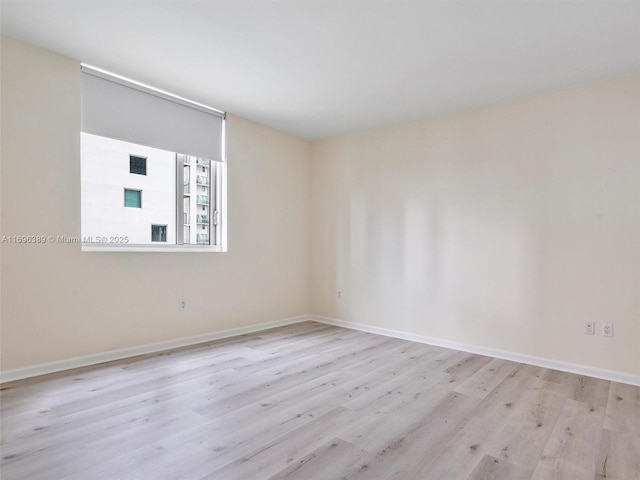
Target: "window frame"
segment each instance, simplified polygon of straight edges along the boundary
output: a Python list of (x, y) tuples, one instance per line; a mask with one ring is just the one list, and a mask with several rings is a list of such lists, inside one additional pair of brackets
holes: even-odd
[[(226, 142), (226, 113), (208, 106), (170, 93), (119, 75), (85, 64), (81, 64), (82, 72), (114, 82), (154, 96), (175, 102), (206, 113), (213, 114), (221, 118), (220, 133), (220, 158), (209, 158), (210, 166), (210, 185), (209, 190), (210, 204), (206, 212), (209, 217), (209, 244), (177, 244), (178, 228), (184, 236), (182, 218), (176, 219), (176, 243), (169, 243), (159, 242), (140, 244), (96, 242), (90, 238), (85, 242), (85, 237), (81, 238), (81, 248), (83, 252), (187, 252), (191, 253), (200, 252), (206, 253), (219, 252), (227, 252), (227, 165)], [(199, 172), (194, 164), (190, 175), (197, 176)], [(142, 190), (140, 190), (140, 207), (125, 207), (142, 209)], [(174, 202), (178, 204), (178, 195), (176, 191)], [(190, 214), (195, 217), (199, 212), (194, 211)], [(113, 137), (98, 133), (94, 133), (109, 138)], [(90, 133), (83, 128), (80, 133)], [(126, 139), (120, 141), (136, 143)], [(129, 154), (143, 158), (143, 155)], [(145, 177), (149, 169), (145, 169)], [(214, 230), (212, 223), (216, 222)], [(215, 168), (215, 181), (213, 174)]]
[[(210, 226), (209, 231), (210, 244), (184, 244), (157, 242), (153, 242), (145, 244), (131, 244), (127, 242), (122, 243), (122, 237), (118, 237), (115, 243), (108, 242), (94, 243), (81, 243), (82, 252), (142, 252), (209, 253), (222, 253), (227, 252), (227, 227), (226, 222), (227, 196), (226, 191), (227, 187), (226, 136), (226, 122), (223, 120), (222, 141), (222, 162), (209, 160), (210, 179), (209, 207), (205, 212), (209, 217)], [(176, 208), (176, 242), (178, 237), (178, 228), (182, 228), (182, 220), (179, 216), (179, 209)], [(140, 191), (140, 207), (123, 207), (127, 208), (142, 208), (142, 189), (124, 187), (124, 190)], [(182, 175), (178, 175), (176, 170), (176, 183), (182, 183)], [(174, 201), (177, 208), (179, 195), (176, 189)], [(190, 213), (194, 218), (200, 212), (196, 211)], [(216, 222), (215, 229), (211, 227), (214, 221)], [(192, 177), (195, 172), (191, 171)], [(183, 201), (181, 196), (179, 202)]]
[[(168, 225), (164, 224), (153, 224), (152, 222), (151, 227), (151, 243), (167, 243), (167, 235)], [(154, 234), (153, 236), (154, 227), (157, 227), (164, 228), (164, 240), (154, 240)]]
[[(223, 162), (217, 162), (208, 160), (207, 173), (208, 204), (197, 204), (197, 197), (202, 194), (198, 191), (198, 186), (205, 186), (198, 183), (198, 177), (202, 177), (201, 172), (194, 175), (193, 169), (197, 171), (198, 157), (188, 155), (192, 158), (194, 163), (185, 163), (181, 158), (182, 154), (177, 154), (176, 159), (176, 192), (181, 192), (185, 185), (184, 180), (185, 167), (189, 166), (190, 178), (194, 179), (196, 184), (195, 191), (188, 192), (191, 197), (196, 196), (195, 210), (189, 210), (189, 225), (185, 224), (183, 220), (185, 213), (183, 194), (176, 193), (176, 244), (190, 248), (194, 246), (207, 247), (213, 247), (221, 245), (221, 233), (222, 227), (220, 223), (222, 198), (221, 194)], [(192, 226), (196, 228), (196, 239), (198, 235), (197, 229), (198, 225), (207, 225), (208, 244), (186, 242), (184, 236), (184, 227), (189, 226), (190, 232)], [(208, 218), (207, 224), (197, 222), (197, 218), (204, 213)], [(201, 205), (203, 211), (197, 210)], [(192, 221), (196, 225), (191, 225)]]
[[(147, 162), (148, 158), (139, 155), (129, 154), (129, 172), (130, 174), (147, 176)], [(135, 157), (136, 160), (144, 160), (144, 173), (130, 171), (132, 170), (132, 161)]]
[[(133, 208), (142, 209), (142, 189), (129, 188), (125, 187), (124, 188), (124, 194), (123, 203), (124, 208)], [(137, 206), (127, 205), (127, 192), (137, 192), (139, 195), (139, 206)]]

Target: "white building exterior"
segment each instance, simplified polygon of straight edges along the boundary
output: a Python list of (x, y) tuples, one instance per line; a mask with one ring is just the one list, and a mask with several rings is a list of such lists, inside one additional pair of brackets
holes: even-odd
[(179, 162), (183, 163), (183, 182), (184, 186), (183, 195), (183, 240), (185, 244), (210, 244), (210, 230), (211, 220), (210, 209), (212, 182), (209, 160), (186, 155), (178, 155)]
[[(128, 244), (152, 244), (152, 225), (166, 226), (166, 243), (176, 243), (176, 153), (85, 133), (81, 133), (81, 203), (81, 232), (83, 239), (91, 238), (111, 242), (112, 237), (115, 242), (122, 242), (121, 238), (126, 238)], [(146, 175), (130, 172), (130, 155), (146, 158)], [(141, 208), (125, 206), (125, 189), (141, 191)]]

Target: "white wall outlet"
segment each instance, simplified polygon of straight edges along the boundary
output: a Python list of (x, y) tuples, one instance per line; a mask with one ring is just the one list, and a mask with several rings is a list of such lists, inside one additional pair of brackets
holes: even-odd
[(186, 299), (183, 299), (179, 300), (179, 310), (183, 311), (186, 310), (187, 306), (187, 302)]
[(595, 322), (591, 321), (585, 321), (585, 334), (591, 335), (595, 335)]
[(339, 289), (337, 292), (337, 298), (339, 301), (342, 297), (341, 291)]
[(612, 337), (613, 335), (613, 324), (609, 323), (603, 323), (602, 326), (602, 335), (605, 336)]

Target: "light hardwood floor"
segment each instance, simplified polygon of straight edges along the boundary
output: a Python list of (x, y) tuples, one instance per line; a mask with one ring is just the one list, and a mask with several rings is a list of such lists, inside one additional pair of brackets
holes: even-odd
[(309, 322), (166, 352), (5, 384), (1, 390), (2, 480), (196, 479), (235, 480), (283, 479), (323, 480), (340, 479), (545, 480), (640, 479), (640, 387), (632, 386)]

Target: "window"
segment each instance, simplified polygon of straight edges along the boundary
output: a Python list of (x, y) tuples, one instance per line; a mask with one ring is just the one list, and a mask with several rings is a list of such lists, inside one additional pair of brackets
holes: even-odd
[(124, 207), (142, 208), (141, 201), (141, 197), (142, 193), (140, 190), (124, 189)]
[(132, 155), (129, 155), (129, 170), (131, 174), (145, 175), (147, 174), (146, 169), (146, 158)]
[(151, 242), (167, 242), (167, 225), (151, 225)]
[[(225, 113), (90, 67), (82, 66), (81, 196), (81, 229), (84, 251), (226, 251), (226, 170), (224, 146)], [(105, 239), (117, 238), (118, 244), (105, 243)], [(153, 122), (140, 122), (139, 118), (153, 118)], [(144, 190), (144, 206), (141, 198)]]
[[(211, 245), (210, 238), (215, 238), (220, 224), (211, 224), (208, 220), (209, 214), (214, 215), (218, 212), (216, 190), (217, 180), (221, 176), (219, 168), (214, 164), (211, 168), (207, 165), (204, 172), (192, 177), (190, 173), (190, 164), (195, 162), (197, 164), (209, 164), (208, 160), (179, 153), (177, 157), (177, 167), (176, 171), (178, 175), (182, 174), (182, 178), (178, 180), (178, 185), (182, 185), (182, 201), (177, 204), (179, 218), (182, 218), (182, 231), (178, 231), (178, 243), (182, 245)], [(198, 212), (200, 206), (206, 214), (191, 215), (191, 211)]]

